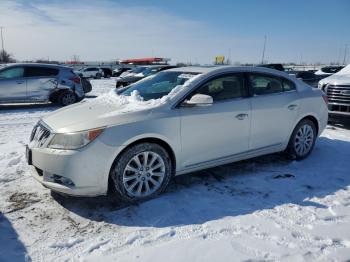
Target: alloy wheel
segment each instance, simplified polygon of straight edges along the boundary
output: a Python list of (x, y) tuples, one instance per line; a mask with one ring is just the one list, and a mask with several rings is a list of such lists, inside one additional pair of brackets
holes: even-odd
[(299, 156), (303, 156), (309, 153), (309, 152), (312, 148), (314, 139), (314, 131), (312, 127), (308, 124), (305, 124), (300, 127), (295, 136), (294, 143), (294, 147), (295, 151)]
[(123, 173), (123, 185), (125, 189), (131, 196), (136, 197), (146, 197), (150, 195), (160, 188), (163, 180), (165, 176), (165, 165), (164, 161), (160, 155), (154, 152), (150, 151), (145, 151), (133, 156), (126, 166)]

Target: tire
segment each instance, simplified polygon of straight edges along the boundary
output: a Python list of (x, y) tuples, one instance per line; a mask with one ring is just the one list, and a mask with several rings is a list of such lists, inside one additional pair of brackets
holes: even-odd
[(101, 73), (97, 73), (95, 78), (97, 79), (101, 79), (102, 76)]
[[(118, 198), (128, 202), (136, 202), (146, 200), (155, 197), (164, 191), (170, 182), (172, 174), (172, 163), (168, 153), (164, 148), (157, 144), (151, 143), (140, 143), (126, 149), (116, 160), (112, 168), (110, 173), (112, 185)], [(139, 163), (136, 162), (138, 158)]]
[(63, 106), (68, 106), (66, 105), (75, 104), (73, 103), (77, 102), (77, 98), (75, 94), (71, 91), (65, 91), (60, 94), (59, 94), (57, 98), (57, 102)]
[(286, 151), (289, 157), (296, 160), (301, 160), (307, 157), (312, 151), (314, 147), (317, 135), (317, 133), (315, 125), (312, 121), (308, 119), (304, 119), (298, 123), (294, 130), (292, 134)]

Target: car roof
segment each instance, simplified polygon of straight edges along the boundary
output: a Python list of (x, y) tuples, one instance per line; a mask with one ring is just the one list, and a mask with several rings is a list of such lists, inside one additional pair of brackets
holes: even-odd
[(284, 76), (289, 76), (286, 72), (273, 69), (265, 67), (261, 67), (243, 66), (243, 67), (225, 65), (223, 66), (215, 66), (199, 67), (201, 66), (195, 67), (190, 66), (188, 67), (182, 67), (165, 70), (167, 71), (195, 73), (204, 73), (219, 72), (217, 73), (224, 72), (254, 72), (267, 73)]
[(10, 63), (12, 64), (8, 64), (4, 67), (21, 66), (25, 66), (42, 67), (47, 67), (56, 68), (72, 70), (72, 68), (66, 66), (55, 64), (36, 63)]

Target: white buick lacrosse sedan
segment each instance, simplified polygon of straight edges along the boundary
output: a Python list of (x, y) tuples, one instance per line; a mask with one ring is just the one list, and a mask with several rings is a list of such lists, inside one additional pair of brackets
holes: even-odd
[(117, 90), (89, 101), (83, 101), (77, 104), (58, 110), (43, 117), (33, 129), (27, 149), (27, 158), (34, 175), (44, 186), (61, 193), (79, 196), (93, 196), (106, 194), (110, 185), (114, 188), (118, 197), (128, 201), (135, 201), (152, 197), (162, 192), (167, 186), (172, 176), (188, 173), (194, 171), (275, 152), (285, 151), (295, 159), (303, 159), (311, 153), (316, 139), (325, 128), (327, 121), (327, 98), (319, 89), (314, 89), (306, 84), (281, 72), (265, 68), (224, 66), (208, 68), (193, 67), (177, 68), (161, 72), (136, 83), (123, 90)]

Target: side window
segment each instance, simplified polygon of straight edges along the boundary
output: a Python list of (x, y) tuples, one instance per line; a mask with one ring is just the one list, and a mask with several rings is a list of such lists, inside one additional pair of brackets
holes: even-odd
[(264, 75), (256, 74), (249, 74), (249, 79), (253, 92), (254, 95), (264, 95), (276, 93), (283, 92), (283, 88), (281, 79), (278, 77)]
[(227, 75), (219, 77), (209, 81), (196, 90), (195, 94), (201, 94), (210, 95), (213, 99), (214, 102), (219, 101), (243, 97), (246, 97), (248, 94), (244, 84), (244, 79), (243, 75), (239, 74), (233, 74), (231, 75)]
[(5, 69), (1, 71), (0, 72), (0, 79), (4, 79), (21, 78), (24, 76), (24, 68), (22, 67), (10, 67), (12, 68)]
[(286, 79), (282, 79), (283, 87), (283, 91), (289, 91), (296, 90), (296, 88), (294, 83)]
[(25, 76), (28, 77), (43, 77), (54, 76), (58, 75), (59, 70), (57, 69), (45, 67), (26, 67), (25, 70)]

